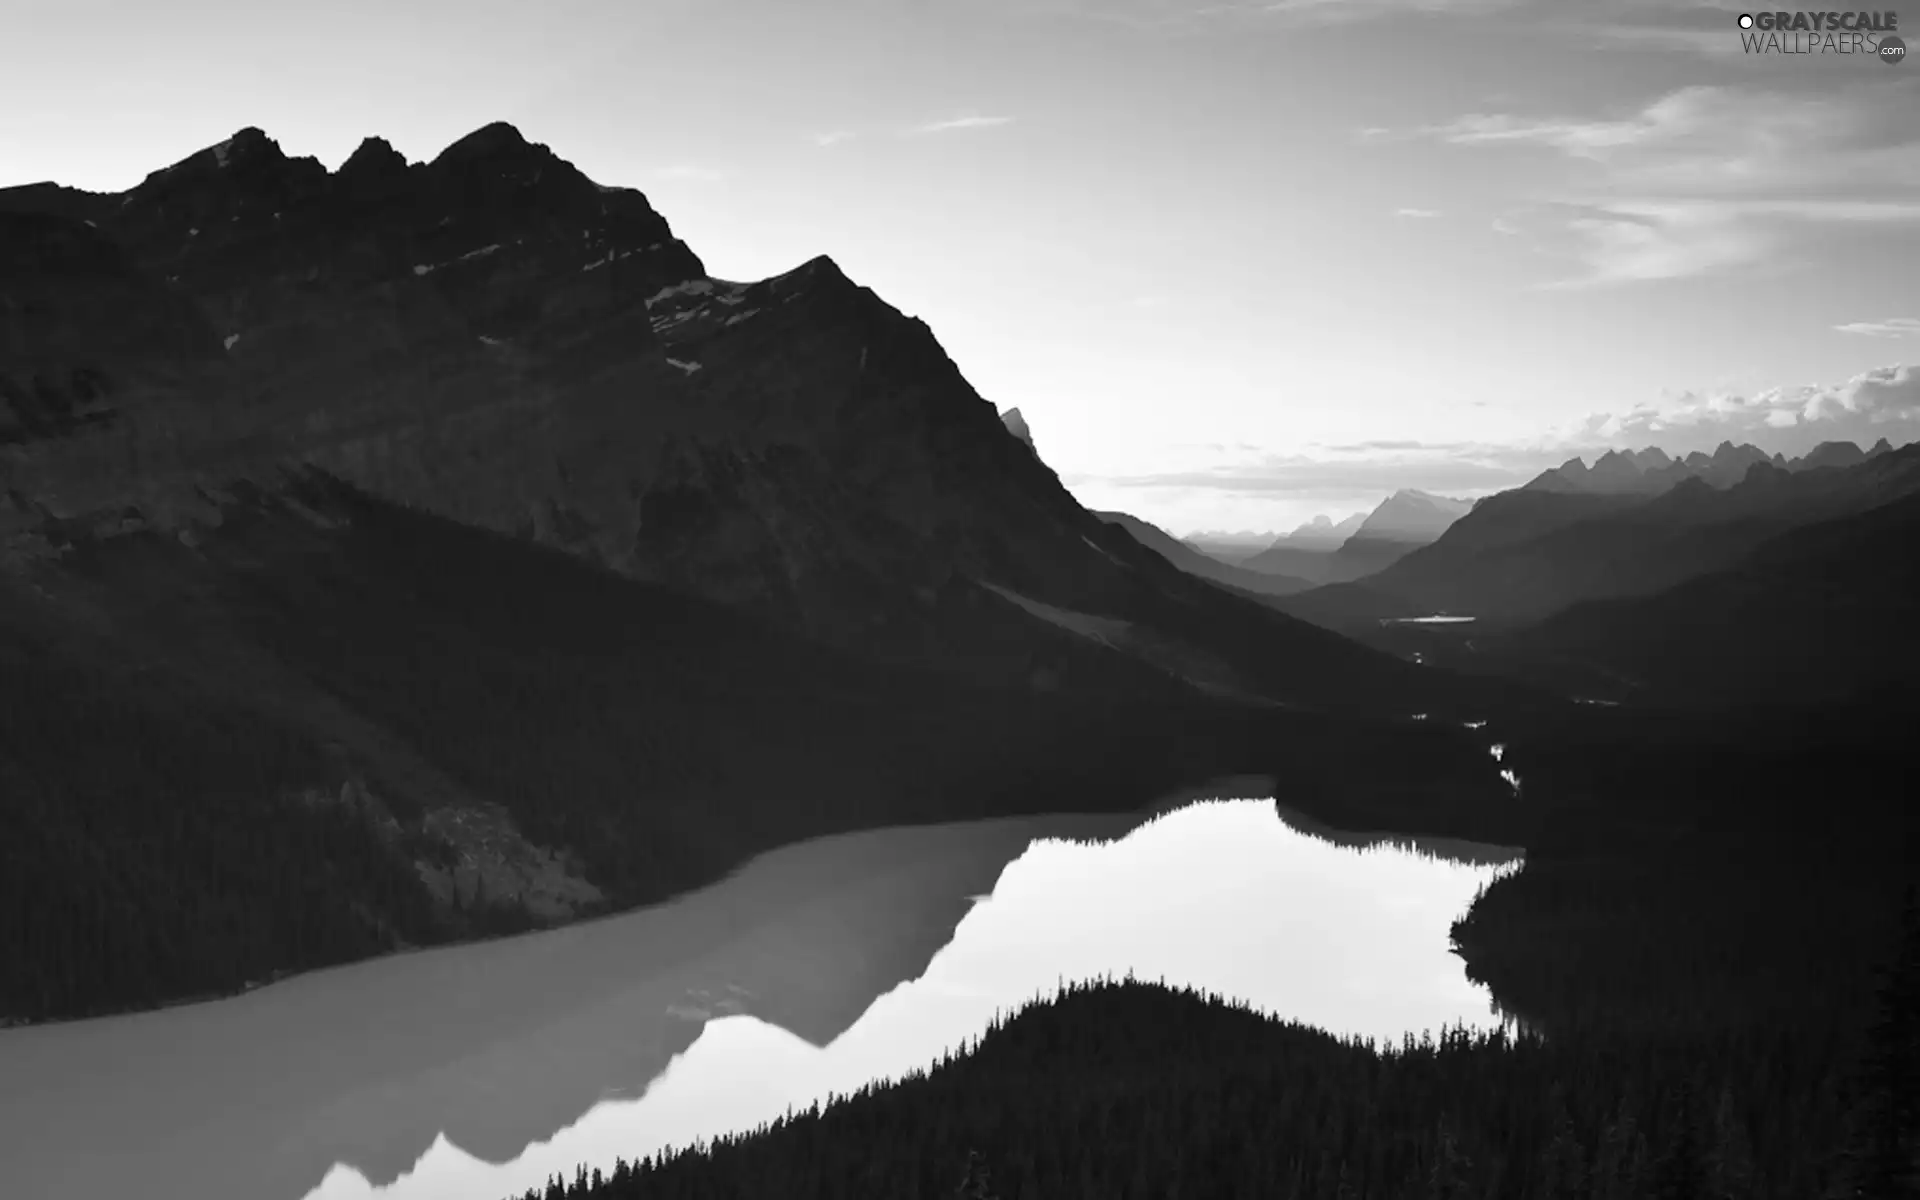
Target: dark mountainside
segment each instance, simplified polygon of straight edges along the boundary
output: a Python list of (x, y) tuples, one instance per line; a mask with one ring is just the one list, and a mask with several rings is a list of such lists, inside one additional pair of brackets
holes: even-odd
[(1649, 596), (1582, 603), (1515, 634), (1480, 639), (1479, 653), (1496, 661), (1551, 664), (1570, 677), (1589, 676), (1581, 683), (1586, 694), (1694, 705), (1831, 701), (1920, 679), (1920, 494), (1863, 513), (1813, 524), (1771, 538), (1732, 566)]
[(1534, 622), (1582, 601), (1645, 596), (1727, 567), (1774, 536), (1805, 525), (1867, 511), (1920, 490), (1920, 444), (1878, 454), (1849, 467), (1822, 466), (1793, 471), (1767, 464), (1752, 465), (1740, 483), (1723, 489), (1693, 477), (1656, 496), (1574, 494), (1518, 489), (1486, 499), (1432, 544), (1358, 584), (1314, 590), (1285, 600), (1285, 610), (1346, 632), (1363, 633), (1380, 618), (1454, 612), (1501, 624)]
[(1190, 546), (1158, 527), (1125, 513), (1101, 512), (1095, 514), (1103, 520), (1124, 529), (1144, 546), (1159, 554), (1173, 565), (1189, 574), (1255, 595), (1290, 595), (1314, 586), (1305, 580), (1233, 566), (1222, 562)]
[(193, 503), (193, 479), (225, 480), (288, 459), (314, 466), (381, 498), (576, 553), (626, 575), (687, 590), (860, 653), (1001, 682), (1080, 685), (1005, 659), (1009, 639), (1044, 660), (1074, 640), (1100, 642), (1207, 687), (1300, 704), (1396, 713), (1458, 684), (1377, 656), (1189, 578), (1082, 508), (966, 382), (923, 323), (900, 314), (822, 258), (759, 284), (714, 281), (637, 191), (603, 188), (505, 125), (489, 125), (427, 163), (410, 165), (372, 138), (333, 175), (252, 129), (156, 174), (124, 196), (97, 196), (46, 185), (0, 192), (10, 253), (7, 288), (17, 299), (6, 364), (10, 490), (65, 515), (136, 508), (171, 533)]
[(0, 193), (0, 951), (0, 1020), (79, 1016), (210, 993), (398, 947), (509, 930), (669, 897), (783, 841), (863, 826), (1027, 811), (1124, 807), (1222, 772), (1278, 774), (1323, 812), (1384, 807), (1442, 834), (1501, 785), (1467, 739), (1403, 721), (1411, 711), (1493, 712), (1511, 690), (1407, 666), (1186, 575), (1079, 506), (967, 385), (924, 327), (820, 261), (751, 286), (712, 281), (636, 191), (601, 188), (506, 126), (488, 126), (421, 165), (370, 139), (334, 174), (249, 130), (114, 197), (39, 185)]

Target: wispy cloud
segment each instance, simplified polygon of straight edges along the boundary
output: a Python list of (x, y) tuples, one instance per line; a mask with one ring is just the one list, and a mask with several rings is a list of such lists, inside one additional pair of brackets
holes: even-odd
[(1791, 247), (1796, 226), (1920, 226), (1920, 130), (1902, 115), (1920, 101), (1920, 77), (1910, 83), (1880, 79), (1826, 92), (1786, 92), (1740, 87), (1693, 86), (1670, 92), (1636, 112), (1616, 116), (1573, 118), (1475, 112), (1409, 133), (1463, 148), (1526, 147), (1551, 151), (1563, 165), (1563, 183), (1541, 198), (1561, 211), (1561, 228), (1586, 270), (1550, 286), (1579, 287), (1684, 277), (1756, 264)]
[(1409, 207), (1403, 207), (1395, 210), (1394, 215), (1401, 218), (1422, 219), (1432, 219), (1441, 216), (1440, 211), (1428, 209)]
[(677, 164), (657, 168), (653, 173), (658, 179), (687, 182), (713, 182), (721, 180), (725, 177), (723, 172), (708, 167), (689, 164)]
[(912, 131), (917, 134), (932, 134), (951, 131), (998, 127), (1012, 123), (1014, 118), (1007, 116), (966, 115), (933, 122), (919, 126)]
[(811, 134), (810, 139), (817, 147), (824, 148), (830, 147), (851, 139), (855, 136), (854, 132), (843, 130), (826, 131)]
[(1838, 325), (1833, 328), (1840, 332), (1866, 336), (1889, 337), (1920, 337), (1920, 318), (1910, 317), (1896, 317), (1878, 321), (1856, 322)]
[(1518, 485), (1557, 461), (1537, 449), (1463, 443), (1426, 443), (1398, 441), (1311, 447), (1311, 453), (1242, 455), (1234, 462), (1206, 468), (1101, 478), (1099, 482), (1114, 488), (1265, 497), (1336, 497), (1362, 499), (1409, 487), (1445, 494), (1481, 494)]

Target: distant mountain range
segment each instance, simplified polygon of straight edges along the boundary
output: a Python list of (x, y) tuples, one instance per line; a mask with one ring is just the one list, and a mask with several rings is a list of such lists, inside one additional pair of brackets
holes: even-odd
[(1253, 570), (1218, 560), (1154, 525), (1125, 513), (1102, 512), (1095, 515), (1125, 530), (1143, 545), (1159, 554), (1181, 570), (1241, 591), (1257, 595), (1289, 595), (1306, 590), (1315, 585), (1308, 580)]
[(1406, 554), (1433, 541), (1471, 508), (1471, 502), (1456, 500), (1413, 489), (1403, 489), (1388, 497), (1368, 513), (1356, 514), (1337, 523), (1322, 515), (1276, 540), (1266, 549), (1239, 562), (1246, 569), (1310, 580), (1318, 584), (1356, 580), (1381, 569)]
[(1605, 452), (1589, 467), (1578, 457), (1541, 474), (1525, 485), (1526, 489), (1601, 495), (1655, 495), (1694, 477), (1716, 487), (1730, 487), (1744, 479), (1749, 468), (1761, 462), (1790, 471), (1854, 465), (1892, 449), (1884, 437), (1865, 452), (1855, 443), (1840, 441), (1824, 442), (1802, 457), (1789, 459), (1776, 452), (1770, 456), (1754, 446), (1723, 441), (1711, 455), (1697, 451), (1675, 459), (1659, 448)]
[[(1804, 526), (1862, 515), (1920, 491), (1920, 443), (1894, 450), (1882, 442), (1868, 451), (1831, 444), (1780, 465), (1749, 447), (1729, 447), (1661, 492), (1523, 487), (1486, 498), (1433, 543), (1361, 581), (1287, 597), (1284, 608), (1340, 630), (1362, 634), (1380, 620), (1450, 611), (1507, 626), (1529, 624), (1588, 601), (1645, 597), (1736, 565), (1772, 538)], [(1630, 466), (1669, 470), (1647, 456), (1636, 462), (1617, 454), (1605, 472), (1618, 486)], [(1748, 464), (1738, 485), (1715, 486), (1713, 461)]]

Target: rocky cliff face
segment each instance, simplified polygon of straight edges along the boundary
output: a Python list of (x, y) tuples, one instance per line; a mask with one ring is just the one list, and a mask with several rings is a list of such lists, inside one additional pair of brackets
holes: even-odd
[(565, 549), (632, 577), (669, 584), (863, 652), (999, 675), (1058, 672), (1060, 655), (1086, 651), (1085, 622), (1034, 620), (1040, 610), (1101, 616), (1137, 634), (1121, 648), (1151, 676), (1235, 677), (1235, 689), (1306, 704), (1396, 690), (1416, 675), (1184, 576), (1085, 510), (967, 382), (922, 321), (901, 314), (822, 257), (760, 282), (716, 280), (638, 192), (600, 185), (507, 125), (489, 125), (420, 164), (370, 138), (334, 173), (252, 129), (155, 173), (124, 195), (97, 195), (46, 184), (0, 192), (0, 387), (0, 442), (13, 552), (44, 550), (48, 520), (105, 514), (168, 531), (211, 520), (209, 488), (245, 478), (272, 487), (291, 465), (318, 468), (384, 499)]

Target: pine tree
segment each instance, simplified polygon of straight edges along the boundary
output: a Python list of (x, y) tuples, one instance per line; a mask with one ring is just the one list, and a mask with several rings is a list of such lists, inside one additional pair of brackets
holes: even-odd
[(1860, 1070), (1856, 1100), (1849, 1118), (1850, 1134), (1840, 1173), (1840, 1195), (1868, 1200), (1903, 1200), (1920, 1195), (1920, 1046), (1920, 918), (1912, 885), (1907, 887), (1902, 906), (1898, 949), (1883, 973), (1879, 1015), (1872, 1028)]
[(1705, 1187), (1701, 1141), (1693, 1110), (1692, 1086), (1683, 1084), (1679, 1090), (1675, 1103), (1674, 1131), (1667, 1149), (1656, 1170), (1655, 1193), (1659, 1200), (1701, 1200)]
[(1730, 1090), (1723, 1085), (1715, 1113), (1712, 1146), (1708, 1161), (1707, 1195), (1714, 1200), (1746, 1200), (1752, 1194), (1753, 1160), (1750, 1140), (1743, 1119), (1735, 1107)]

